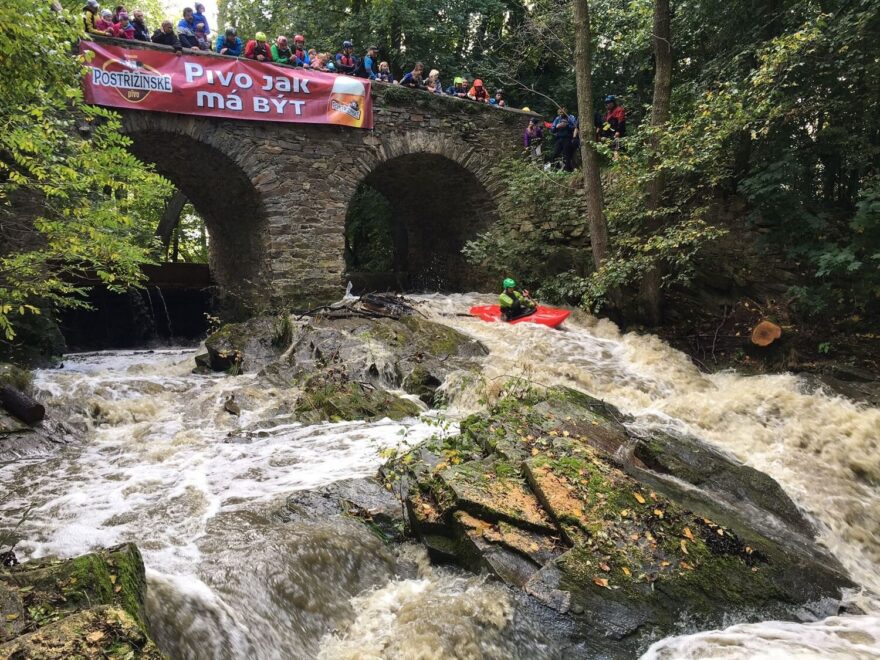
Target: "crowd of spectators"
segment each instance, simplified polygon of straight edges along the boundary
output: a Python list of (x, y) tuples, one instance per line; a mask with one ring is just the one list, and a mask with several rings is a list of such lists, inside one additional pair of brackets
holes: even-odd
[[(143, 12), (135, 9), (130, 18), (124, 6), (101, 10), (97, 0), (88, 0), (83, 9), (83, 25), (87, 33), (155, 43), (172, 47), (179, 53), (184, 48), (211, 51), (224, 55), (356, 76), (503, 108), (507, 106), (504, 91), (499, 89), (491, 94), (480, 78), (471, 80), (464, 75), (454, 77), (452, 84), (444, 88), (438, 69), (426, 72), (423, 62), (416, 62), (412, 69), (395, 81), (388, 62), (379, 60), (379, 49), (375, 46), (367, 47), (362, 56), (356, 55), (352, 41), (346, 39), (336, 53), (322, 52), (307, 47), (303, 34), (295, 34), (292, 45), (287, 36), (279, 35), (271, 44), (264, 32), (257, 32), (246, 42), (239, 37), (234, 27), (228, 27), (214, 38), (203, 4), (195, 3), (194, 8), (186, 7), (176, 26), (167, 19), (150, 35)], [(546, 130), (553, 138), (553, 149), (548, 161), (572, 172), (581, 137), (578, 119), (564, 108), (560, 108), (552, 122), (545, 122), (536, 117), (530, 119), (523, 136), (525, 150), (533, 160), (542, 161), (546, 159), (543, 149)], [(597, 112), (594, 118), (595, 139), (611, 141), (613, 150), (618, 151), (626, 130), (624, 109), (614, 96), (607, 96), (605, 114)]]

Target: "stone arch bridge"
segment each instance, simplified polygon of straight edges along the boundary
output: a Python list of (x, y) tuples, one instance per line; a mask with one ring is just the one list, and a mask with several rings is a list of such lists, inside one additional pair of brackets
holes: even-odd
[(398, 286), (403, 289), (434, 288), (449, 290), (486, 289), (486, 275), (467, 265), (460, 253), (463, 243), (488, 227), (495, 218), (500, 184), (490, 170), (500, 159), (518, 154), (528, 114), (381, 84), (373, 84), (374, 129), (220, 119), (144, 111), (122, 110), (123, 130), (133, 140), (132, 151), (178, 187), (205, 220), (211, 240), (210, 261), (212, 277), (223, 293), (238, 299), (246, 309), (256, 310), (286, 306), (301, 308), (339, 299), (346, 283), (345, 234), (347, 210), (360, 183), (368, 184), (388, 199), (393, 216), (394, 260)]

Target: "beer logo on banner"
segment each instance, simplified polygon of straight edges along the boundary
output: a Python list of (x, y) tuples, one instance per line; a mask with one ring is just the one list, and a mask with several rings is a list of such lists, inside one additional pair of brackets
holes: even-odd
[(153, 92), (162, 93), (171, 93), (173, 89), (171, 75), (164, 74), (152, 67), (134, 58), (129, 57), (125, 59), (108, 59), (101, 68), (92, 67), (92, 82), (95, 86), (112, 88), (126, 101), (132, 103), (139, 103), (143, 101)]

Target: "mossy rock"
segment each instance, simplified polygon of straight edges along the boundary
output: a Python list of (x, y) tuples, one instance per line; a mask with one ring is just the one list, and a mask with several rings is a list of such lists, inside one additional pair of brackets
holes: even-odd
[(8, 641), (11, 637), (59, 621), (80, 610), (103, 604), (119, 607), (126, 611), (139, 626), (144, 627), (144, 603), (146, 584), (143, 560), (136, 546), (132, 544), (125, 544), (70, 559), (45, 558), (28, 562), (0, 571), (0, 588), (7, 596), (0, 600), (3, 609), (0, 613), (0, 620), (5, 626), (0, 634), (0, 641)]
[(415, 531), (456, 542), (457, 561), (468, 569), (489, 570), (569, 618), (599, 656), (637, 655), (656, 639), (673, 633), (683, 618), (703, 627), (771, 618), (800, 619), (807, 610), (818, 618), (836, 613), (843, 588), (853, 586), (839, 563), (821, 545), (774, 480), (739, 464), (692, 437), (677, 448), (670, 436), (635, 437), (625, 428), (626, 417), (606, 403), (573, 390), (559, 387), (540, 390), (516, 388), (485, 414), (471, 416), (460, 425), (461, 435), (445, 439), (430, 452), (447, 460), (432, 466), (420, 465), (415, 451), (406, 469), (418, 486), (407, 502)]
[(295, 406), (296, 418), (305, 423), (310, 424), (328, 421), (332, 422), (361, 420), (370, 421), (385, 418), (397, 420), (418, 415), (421, 409), (413, 402), (390, 393), (378, 387), (365, 383), (350, 380), (338, 374), (332, 373), (319, 373), (303, 380), (302, 386), (303, 390)]
[(30, 372), (26, 370), (9, 363), (0, 363), (0, 386), (7, 385), (11, 386), (25, 393), (31, 393), (32, 389), (32, 376)]
[[(232, 323), (224, 325), (205, 340), (205, 345), (208, 355), (208, 364), (212, 370), (237, 373), (244, 372), (252, 373), (258, 371), (279, 357), (292, 341), (292, 328), (289, 318), (285, 315), (256, 317), (241, 323)], [(202, 365), (197, 360), (197, 367)]]
[(78, 612), (0, 645), (0, 657), (35, 660), (56, 660), (60, 658), (95, 659), (118, 659), (163, 660), (164, 656), (146, 634), (141, 624), (124, 609), (115, 606), (101, 605)]

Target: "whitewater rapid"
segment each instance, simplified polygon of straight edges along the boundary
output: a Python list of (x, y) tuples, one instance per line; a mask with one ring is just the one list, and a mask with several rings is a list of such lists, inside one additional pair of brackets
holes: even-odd
[[(375, 473), (383, 448), (413, 445), (438, 431), (430, 418), (303, 427), (292, 420), (284, 392), (267, 386), (252, 376), (192, 375), (194, 349), (106, 352), (66, 357), (64, 369), (39, 371), (35, 382), (49, 408), (86, 432), (86, 441), (49, 458), (0, 466), (0, 527), (14, 523), (31, 507), (19, 530), (19, 557), (70, 556), (130, 539), (142, 549), (148, 571), (150, 628), (165, 651), (182, 658), (477, 658), (553, 658), (559, 652), (504, 586), (455, 571), (430, 567), (420, 549), (406, 546), (398, 551), (383, 545), (361, 525), (339, 521), (284, 523), (272, 514), (291, 492)], [(566, 384), (607, 400), (633, 416), (632, 429), (659, 428), (695, 434), (774, 477), (817, 524), (822, 540), (840, 559), (862, 589), (848, 597), (866, 612), (805, 624), (767, 622), (737, 625), (718, 631), (690, 631), (656, 643), (646, 658), (880, 657), (880, 412), (813, 388), (792, 375), (745, 377), (730, 373), (706, 375), (656, 337), (621, 333), (613, 324), (576, 313), (561, 332), (537, 326), (489, 324), (459, 315), (471, 305), (488, 299), (477, 295), (418, 296), (422, 313), (481, 340), (490, 350), (480, 382), (448, 382), (449, 419), (477, 410), (514, 376), (545, 384)], [(230, 415), (222, 405), (232, 393), (241, 404), (241, 416)]]

